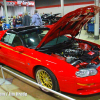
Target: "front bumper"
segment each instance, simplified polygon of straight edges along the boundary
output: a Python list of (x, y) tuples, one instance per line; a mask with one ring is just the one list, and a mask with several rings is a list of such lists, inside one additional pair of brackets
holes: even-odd
[(68, 78), (63, 78), (65, 77), (61, 78), (61, 79), (59, 83), (60, 88), (60, 92), (61, 91), (73, 94), (82, 95), (89, 95), (97, 93), (100, 93), (100, 72), (96, 75), (83, 78), (76, 77), (70, 78), (66, 77)]
[(88, 86), (77, 86), (76, 93), (74, 94), (83, 95), (88, 95), (98, 93), (100, 93), (100, 83), (98, 84), (99, 83), (94, 83), (94, 85)]

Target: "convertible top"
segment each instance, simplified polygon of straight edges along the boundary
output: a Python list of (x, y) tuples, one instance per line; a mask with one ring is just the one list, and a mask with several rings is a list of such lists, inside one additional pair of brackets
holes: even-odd
[(24, 26), (26, 27), (13, 28), (8, 30), (7, 32), (18, 34), (27, 32), (31, 31), (36, 30), (48, 29), (49, 31), (50, 28), (42, 26)]

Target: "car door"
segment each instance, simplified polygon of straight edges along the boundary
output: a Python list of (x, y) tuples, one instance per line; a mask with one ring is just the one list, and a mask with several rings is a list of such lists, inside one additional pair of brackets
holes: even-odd
[(22, 44), (21, 40), (17, 34), (10, 33), (6, 33), (2, 39), (0, 43), (0, 55), (2, 59), (2, 62), (7, 65), (24, 73), (28, 72), (27, 71), (26, 64), (26, 59), (22, 53), (17, 51), (15, 48), (19, 46), (23, 47)]

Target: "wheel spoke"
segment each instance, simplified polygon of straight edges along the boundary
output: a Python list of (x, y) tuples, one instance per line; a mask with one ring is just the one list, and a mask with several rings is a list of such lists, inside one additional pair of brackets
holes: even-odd
[[(43, 70), (39, 70), (37, 73), (37, 75), (36, 76), (38, 77), (36, 77), (38, 82), (40, 84), (51, 89), (52, 89), (52, 85), (53, 87), (51, 78), (47, 72)], [(43, 90), (44, 90), (44, 89), (43, 88)]]

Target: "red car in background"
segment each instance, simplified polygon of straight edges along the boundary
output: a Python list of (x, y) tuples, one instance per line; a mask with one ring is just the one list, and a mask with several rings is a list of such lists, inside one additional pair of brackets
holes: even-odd
[[(98, 93), (100, 92), (100, 79), (99, 81), (100, 75), (100, 45), (90, 42), (83, 40), (75, 39), (75, 38), (79, 33), (79, 31), (83, 26), (85, 24), (94, 16), (100, 11), (100, 8), (94, 5), (86, 7), (80, 8), (65, 15), (55, 24), (50, 26), (33, 26), (16, 28), (7, 30), (8, 31), (0, 31), (0, 63), (2, 63), (23, 73), (35, 79), (36, 79), (37, 83), (41, 84), (41, 85), (57, 91), (61, 91), (74, 94), (81, 95), (87, 95), (91, 94)], [(48, 92), (50, 92), (46, 90), (42, 88), (41, 88), (42, 91)], [(66, 36), (69, 35), (71, 36)]]

